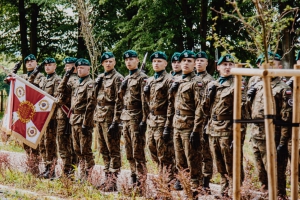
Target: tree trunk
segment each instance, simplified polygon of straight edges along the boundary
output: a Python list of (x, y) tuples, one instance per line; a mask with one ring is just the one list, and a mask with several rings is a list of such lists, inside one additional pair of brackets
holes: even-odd
[[(27, 34), (27, 25), (26, 16), (25, 5), (24, 0), (19, 0), (19, 7), (18, 5), (19, 11), (19, 17), (20, 31), (21, 47), (22, 61), (29, 53), (28, 43)], [(24, 62), (23, 69), (23, 73), (26, 73), (26, 69), (25, 64)]]
[(188, 2), (187, 0), (181, 0), (182, 11), (183, 19), (184, 17), (186, 27), (188, 28), (187, 31), (185, 31), (182, 33), (186, 35), (186, 37), (184, 37), (183, 42), (185, 42), (185, 46), (184, 44), (185, 49), (189, 49), (191, 50), (194, 46), (194, 42), (193, 37), (191, 37), (192, 28), (193, 24), (191, 18), (191, 13), (192, 13), (189, 7)]
[(30, 34), (30, 52), (36, 56), (38, 57), (37, 52), (38, 34), (38, 20), (40, 8), (38, 5), (34, 3), (35, 4), (31, 4), (31, 17)]
[(208, 5), (208, 0), (201, 0), (201, 8), (200, 25), (201, 48), (202, 51), (206, 51), (206, 43), (207, 27), (207, 21)]
[(85, 44), (85, 42), (83, 36), (81, 34), (81, 23), (79, 18), (78, 21), (78, 36), (77, 43), (78, 41), (77, 46), (77, 58), (83, 58), (87, 56), (87, 48)]

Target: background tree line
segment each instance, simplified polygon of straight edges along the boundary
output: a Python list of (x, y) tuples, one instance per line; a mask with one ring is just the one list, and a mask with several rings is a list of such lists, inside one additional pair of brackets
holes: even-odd
[[(22, 58), (30, 53), (36, 54), (39, 62), (48, 57), (56, 57), (59, 66), (63, 66), (61, 60), (66, 56), (84, 57), (90, 59), (82, 30), (82, 26), (78, 10), (78, 3), (85, 2), (90, 22), (83, 25), (90, 27), (100, 52), (112, 50), (117, 58), (117, 70), (126, 75), (127, 71), (122, 58), (123, 52), (129, 49), (134, 49), (139, 53), (141, 61), (146, 52), (151, 53), (158, 50), (166, 52), (170, 58), (175, 51), (181, 52), (185, 49), (202, 50), (207, 52), (210, 58), (209, 71), (214, 72), (215, 48), (219, 42), (212, 35), (217, 34), (219, 38), (225, 38), (230, 47), (229, 53), (233, 53), (242, 62), (250, 61), (253, 66), (258, 53), (255, 49), (251, 51), (246, 50), (243, 44), (250, 39), (247, 33), (239, 23), (232, 19), (212, 10), (231, 12), (233, 8), (224, 1), (214, 0), (123, 0), (90, 0), (73, 2), (64, 0), (55, 1), (51, 0), (0, 0), (0, 18), (2, 22), (0, 28), (0, 51), (6, 55), (11, 55), (16, 60), (21, 58), (13, 55), (20, 51)], [(294, 63), (296, 51), (300, 50), (298, 46), (299, 40), (300, 15), (296, 11), (288, 15), (293, 19), (281, 34), (278, 53), (282, 54), (288, 52), (284, 57), (285, 68), (291, 68)], [(292, 0), (274, 0), (271, 5), (280, 13), (284, 12), (287, 6), (294, 7), (300, 7), (300, 2)], [(240, 9), (244, 16), (252, 16), (256, 14), (251, 0), (237, 0)], [(219, 52), (227, 50), (223, 46), (218, 46)], [(150, 62), (147, 67), (152, 75)], [(62, 73), (62, 67), (58, 67), (58, 73)], [(98, 67), (98, 72), (103, 70)], [(99, 62), (96, 67), (101, 66)]]

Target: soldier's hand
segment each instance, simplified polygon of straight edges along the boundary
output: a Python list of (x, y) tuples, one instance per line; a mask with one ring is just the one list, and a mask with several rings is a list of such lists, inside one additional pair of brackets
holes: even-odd
[(14, 68), (12, 69), (12, 73), (15, 73), (15, 75), (20, 68), (22, 64), (22, 61), (19, 61), (19, 62), (15, 64)]
[(212, 84), (214, 85), (211, 85), (208, 89), (209, 93), (209, 97), (210, 99), (215, 98), (216, 92), (216, 85)]
[(139, 125), (139, 133), (142, 135), (144, 135), (146, 131), (147, 127), (146, 122), (141, 121)]
[(165, 127), (163, 133), (163, 139), (166, 144), (170, 139), (171, 132), (171, 128), (167, 127)]
[(82, 124), (81, 131), (82, 129), (82, 134), (86, 136), (86, 134), (87, 136), (89, 132), (88, 131), (88, 127), (87, 127), (83, 125)]
[(284, 161), (285, 158), (287, 154), (288, 149), (287, 151), (287, 146), (285, 145), (279, 144), (277, 147), (277, 157), (278, 161)]
[(290, 80), (285, 83), (293, 89), (293, 80), (290, 79)]
[(173, 82), (169, 90), (169, 93), (177, 92), (178, 89), (180, 84), (179, 82)]
[(97, 77), (97, 79), (95, 80), (96, 86), (97, 84), (100, 89), (103, 81), (103, 77), (101, 76)]
[(121, 86), (120, 85), (121, 90), (126, 90), (128, 82), (128, 79), (126, 79), (122, 81)]
[(196, 150), (200, 145), (200, 136), (198, 132), (192, 132), (190, 136), (190, 143), (193, 148), (194, 149)]
[(73, 72), (74, 72), (75, 68), (73, 65), (71, 69), (66, 71), (65, 76), (65, 77), (69, 78)]
[(251, 87), (247, 92), (247, 96), (250, 100), (251, 102), (254, 98), (257, 90), (255, 87)]
[(150, 90), (150, 85), (146, 84), (148, 85), (144, 86), (144, 92), (145, 94), (149, 94)]
[(42, 63), (35, 68), (32, 74), (35, 76), (41, 71), (45, 63), (44, 60)]
[(118, 127), (118, 123), (114, 121), (113, 121), (109, 128), (108, 129), (108, 134), (112, 136), (113, 139), (116, 139), (118, 135), (118, 130), (119, 132)]

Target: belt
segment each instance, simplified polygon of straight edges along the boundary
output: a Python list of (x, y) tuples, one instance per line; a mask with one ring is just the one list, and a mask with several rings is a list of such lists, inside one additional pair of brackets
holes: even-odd
[(162, 111), (154, 110), (149, 111), (154, 115), (167, 115), (167, 111)]
[(218, 121), (229, 120), (233, 120), (233, 115), (213, 115), (212, 118), (214, 121)]
[(107, 106), (114, 106), (115, 104), (115, 102), (98, 102), (98, 105), (102, 107)]
[(140, 105), (124, 105), (124, 109), (127, 110), (141, 109), (143, 107)]
[(179, 110), (177, 110), (175, 111), (176, 115), (187, 116), (194, 116), (195, 114), (195, 112), (193, 111)]
[(76, 114), (84, 114), (85, 112), (85, 110), (73, 110), (73, 113)]

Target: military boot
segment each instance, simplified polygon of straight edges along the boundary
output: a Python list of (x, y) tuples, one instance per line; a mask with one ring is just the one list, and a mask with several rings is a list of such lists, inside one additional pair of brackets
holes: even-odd
[(132, 185), (135, 185), (137, 182), (137, 178), (136, 174), (132, 174), (131, 177), (131, 181)]
[(105, 178), (103, 182), (102, 182), (98, 188), (98, 189), (103, 190), (105, 189), (107, 182), (110, 176), (110, 172), (105, 172)]
[(110, 173), (110, 176), (108, 178), (106, 182), (105, 189), (106, 192), (113, 192), (117, 191), (117, 179), (118, 173), (116, 172), (112, 173)]
[(211, 195), (211, 191), (209, 186), (210, 180), (210, 178), (208, 177), (204, 177), (203, 180), (203, 189), (206, 194)]
[(48, 166), (45, 166), (45, 170), (38, 175), (38, 178), (43, 178), (44, 174), (48, 171), (49, 171), (50, 166), (46, 165)]
[(47, 169), (45, 173), (44, 173), (42, 177), (46, 179), (54, 179), (55, 177), (55, 170), (52, 171), (51, 168), (50, 164), (48, 167), (47, 165), (47, 168), (45, 169)]
[(174, 189), (178, 191), (183, 190), (182, 186), (179, 180), (177, 179), (174, 185)]

